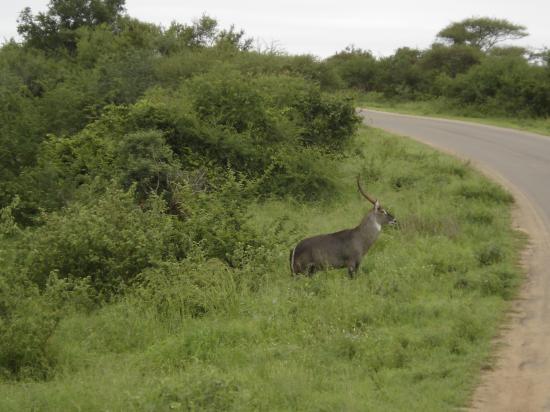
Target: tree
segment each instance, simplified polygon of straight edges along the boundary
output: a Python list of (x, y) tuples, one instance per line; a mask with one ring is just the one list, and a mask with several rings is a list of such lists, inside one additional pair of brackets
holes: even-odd
[(464, 44), (473, 46), (482, 50), (486, 51), (490, 49), (498, 43), (507, 40), (516, 40), (527, 36), (526, 27), (520, 25), (516, 25), (504, 19), (482, 18), (476, 18), (472, 17), (458, 22), (452, 23), (440, 31), (437, 35), (441, 40), (449, 44), (454, 45)]
[(525, 58), (529, 59), (531, 54), (527, 48), (516, 46), (498, 46), (491, 49), (489, 54), (492, 56)]
[(252, 48), (253, 42), (253, 38), (244, 38), (245, 32), (242, 30), (236, 31), (235, 26), (232, 24), (229, 30), (222, 30), (217, 34), (216, 45), (219, 47), (227, 47), (235, 49), (235, 50), (248, 51)]
[(47, 12), (39, 12), (35, 17), (28, 6), (19, 15), (17, 31), (22, 35), (28, 45), (45, 50), (54, 50), (64, 46), (72, 53), (76, 47), (76, 29), (85, 26), (97, 26), (103, 24), (114, 27), (124, 12), (125, 0), (50, 0)]
[(427, 84), (427, 79), (426, 74), (420, 66), (421, 58), (422, 54), (420, 50), (405, 47), (397, 49), (395, 54), (381, 59), (379, 71), (380, 76), (377, 83), (377, 87), (388, 97), (400, 97), (413, 99), (426, 90)]
[(483, 54), (479, 49), (466, 45), (462, 44), (450, 46), (446, 46), (439, 43), (435, 43), (430, 48), (423, 52), (420, 63), (422, 68), (428, 71), (432, 71), (438, 73), (444, 73), (451, 77), (455, 77), (457, 74), (467, 72), (469, 68), (477, 64), (481, 61)]
[(363, 90), (370, 91), (375, 88), (376, 80), (378, 73), (376, 59), (370, 51), (355, 48), (353, 45), (346, 47), (346, 49), (330, 57), (326, 60), (327, 64), (335, 68), (340, 77), (351, 87)]
[(182, 24), (173, 21), (170, 26), (164, 33), (165, 44), (162, 45), (161, 52), (165, 54), (170, 54), (179, 51), (182, 47), (195, 49), (213, 47), (215, 46), (232, 48), (236, 50), (247, 51), (251, 49), (253, 43), (253, 39), (244, 37), (245, 33), (243, 30), (236, 31), (234, 24), (228, 30), (224, 29), (220, 30), (219, 25), (217, 20), (205, 14), (195, 20), (192, 25)]

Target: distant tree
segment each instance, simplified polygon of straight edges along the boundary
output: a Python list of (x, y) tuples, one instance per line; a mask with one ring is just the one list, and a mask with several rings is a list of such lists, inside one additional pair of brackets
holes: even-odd
[(538, 62), (540, 64), (547, 67), (549, 70), (550, 68), (550, 49), (546, 48), (545, 48), (537, 52), (533, 53), (532, 53), (530, 57), (532, 61)]
[(527, 49), (523, 47), (513, 46), (508, 46), (506, 47), (495, 47), (491, 49), (489, 54), (492, 56), (509, 57), (513, 57), (524, 58), (529, 57), (530, 53)]
[(217, 34), (216, 41), (216, 45), (221, 46), (227, 46), (243, 51), (249, 51), (252, 47), (253, 43), (253, 39), (244, 37), (245, 33), (244, 30), (235, 31), (235, 25), (231, 25), (230, 30), (222, 30)]
[(199, 20), (195, 20), (191, 26), (183, 25), (184, 32), (189, 36), (188, 43), (189, 46), (200, 47), (206, 47), (213, 46), (218, 32), (218, 24), (217, 20), (206, 15), (203, 15)]
[(420, 65), (422, 54), (421, 50), (404, 47), (397, 50), (394, 55), (380, 59), (379, 78), (377, 84), (378, 90), (383, 92), (388, 97), (398, 97), (414, 99), (424, 92), (427, 86), (426, 84), (428, 80), (426, 74), (422, 69)]
[(251, 49), (253, 44), (253, 39), (244, 37), (245, 34), (243, 30), (236, 30), (234, 24), (228, 29), (220, 29), (217, 20), (207, 15), (203, 15), (198, 19), (194, 20), (191, 25), (184, 24), (176, 22), (172, 22), (168, 29), (164, 30), (162, 43), (160, 46), (160, 52), (164, 54), (172, 54), (185, 49), (198, 49), (218, 46), (224, 48), (231, 48), (236, 50), (247, 51)]
[(431, 71), (439, 73), (444, 73), (454, 78), (457, 74), (466, 72), (471, 67), (481, 61), (483, 54), (479, 49), (464, 44), (448, 46), (438, 43), (434, 43), (429, 50), (423, 52), (420, 63), (422, 68)]
[(326, 64), (334, 68), (343, 80), (351, 87), (368, 91), (373, 90), (375, 85), (376, 79), (378, 73), (377, 66), (377, 61), (370, 51), (360, 49), (353, 46), (348, 46), (342, 51), (337, 53), (326, 60)]
[(454, 45), (465, 44), (473, 46), (485, 51), (490, 49), (500, 42), (507, 40), (516, 40), (528, 36), (525, 26), (514, 24), (504, 19), (482, 18), (477, 18), (473, 17), (458, 22), (452, 23), (440, 31), (437, 35), (441, 40), (449, 44)]
[(23, 37), (28, 45), (45, 50), (53, 50), (64, 47), (71, 51), (75, 51), (76, 41), (76, 29), (85, 26), (96, 26), (104, 24), (114, 27), (124, 11), (125, 0), (50, 0), (47, 12), (40, 12), (34, 16), (28, 6), (20, 13), (17, 30)]

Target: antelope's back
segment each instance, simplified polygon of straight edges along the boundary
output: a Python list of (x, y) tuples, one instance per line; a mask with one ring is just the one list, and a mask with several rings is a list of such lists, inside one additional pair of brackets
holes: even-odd
[(312, 265), (316, 267), (329, 266), (333, 266), (337, 267), (345, 264), (345, 258), (349, 255), (349, 251), (353, 246), (354, 234), (352, 230), (348, 229), (338, 232), (310, 237), (303, 240), (298, 243), (293, 252), (293, 260), (291, 254), (291, 266), (294, 261), (293, 267), (297, 271), (305, 269), (308, 265)]

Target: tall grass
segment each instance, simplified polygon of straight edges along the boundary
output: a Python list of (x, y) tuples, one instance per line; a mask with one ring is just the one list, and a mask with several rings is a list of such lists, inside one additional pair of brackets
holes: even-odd
[[(350, 153), (332, 173), (338, 188), (331, 201), (304, 203), (289, 199), (250, 204), (250, 223), (273, 247), (254, 251), (260, 255), (232, 273), (214, 259), (171, 262), (143, 274), (147, 280), (104, 308), (87, 313), (80, 311), (62, 319), (47, 348), (56, 356), (56, 373), (49, 381), (0, 382), (0, 411), (41, 410), (125, 411), (138, 410), (249, 410), (444, 411), (465, 405), (482, 367), (489, 365), (490, 342), (520, 279), (516, 256), (522, 240), (510, 227), (511, 196), (460, 162), (418, 144), (375, 130), (362, 128)], [(364, 260), (357, 277), (351, 281), (342, 269), (322, 272), (311, 278), (291, 278), (288, 267), (288, 250), (304, 236), (355, 226), (370, 207), (356, 192), (354, 178), (360, 171), (367, 189), (400, 221), (398, 229), (386, 229)]]

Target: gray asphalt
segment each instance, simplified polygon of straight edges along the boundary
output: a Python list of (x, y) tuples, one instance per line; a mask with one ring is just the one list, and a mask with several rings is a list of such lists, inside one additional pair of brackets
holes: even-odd
[(467, 159), (509, 188), (516, 198), (515, 222), (529, 233), (532, 245), (524, 252), (523, 262), (526, 272), (526, 278), (519, 297), (513, 304), (507, 327), (501, 334), (497, 362), (494, 369), (482, 375), (481, 384), (473, 396), (471, 407), (476, 410), (491, 411), (527, 411), (550, 410), (550, 154), (550, 137), (514, 130), (457, 121), (396, 114), (360, 109), (365, 124), (403, 136), (407, 136)]

